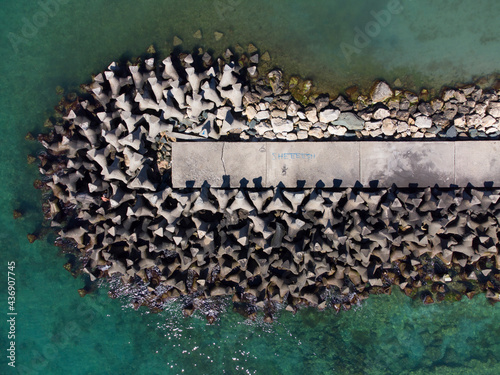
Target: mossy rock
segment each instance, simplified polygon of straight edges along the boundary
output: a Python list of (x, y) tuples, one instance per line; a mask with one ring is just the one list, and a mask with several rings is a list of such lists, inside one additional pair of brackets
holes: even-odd
[(19, 210), (14, 210), (13, 213), (13, 217), (15, 220), (20, 218), (24, 216), (23, 215), (22, 212), (18, 211)]

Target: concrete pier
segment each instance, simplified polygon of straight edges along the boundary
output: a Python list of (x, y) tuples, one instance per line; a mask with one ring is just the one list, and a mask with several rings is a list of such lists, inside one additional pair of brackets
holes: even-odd
[(205, 182), (214, 187), (269, 187), (282, 185), (289, 188), (300, 187), (388, 187), (394, 184), (400, 187), (424, 187), (437, 185), (441, 187), (462, 186), (472, 185), (478, 187), (500, 186), (500, 164), (498, 158), (500, 147), (500, 141), (390, 141), (378, 142), (339, 141), (335, 142), (175, 142), (172, 148), (172, 182), (174, 188), (202, 186)]

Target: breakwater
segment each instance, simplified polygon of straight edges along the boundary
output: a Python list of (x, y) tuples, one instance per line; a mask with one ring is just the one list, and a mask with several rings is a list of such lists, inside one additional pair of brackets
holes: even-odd
[(320, 307), (348, 308), (371, 293), (387, 292), (396, 284), (411, 296), (418, 290), (424, 302), (473, 294), (482, 289), (492, 301), (499, 299), (497, 216), (498, 191), (472, 188), (450, 189), (427, 188), (413, 189), (289, 189), (285, 186), (268, 189), (173, 189), (171, 183), (171, 142), (209, 139), (228, 141), (354, 139), (445, 138), (498, 138), (498, 91), (485, 91), (473, 85), (444, 91), (442, 97), (427, 101), (412, 93), (391, 88), (384, 82), (376, 82), (368, 97), (352, 91), (347, 99), (341, 95), (332, 101), (327, 95), (309, 95), (309, 85), (296, 80), (284, 83), (279, 69), (259, 77), (257, 53), (240, 62), (227, 53), (224, 59), (213, 60), (211, 56), (169, 56), (160, 63), (151, 57), (138, 65), (112, 64), (85, 87), (87, 94), (63, 100), (51, 134), (39, 136), (47, 151), (41, 157), (40, 171), (45, 177), (43, 185), (53, 192), (45, 205), (46, 215), (54, 227), (61, 227), (60, 235), (79, 249), (83, 269), (92, 280), (111, 276), (138, 287), (135, 302), (160, 309), (165, 300), (186, 295), (186, 314), (199, 306), (205, 298), (233, 293), (235, 303), (251, 316), (260, 307), (270, 320), (277, 303), (286, 302), (289, 309), (306, 304)]

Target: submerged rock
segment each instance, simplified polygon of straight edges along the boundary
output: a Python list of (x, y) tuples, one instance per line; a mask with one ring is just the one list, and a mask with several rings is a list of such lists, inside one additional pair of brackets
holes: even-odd
[(193, 34), (193, 38), (198, 39), (202, 39), (202, 33), (200, 29), (199, 29)]
[(216, 41), (219, 41), (224, 35), (223, 33), (216, 31), (214, 33), (214, 37)]
[(38, 238), (38, 236), (34, 234), (28, 234), (27, 237), (30, 244), (34, 243)]
[(21, 211), (17, 210), (13, 210), (13, 218), (16, 220), (22, 217), (23, 217), (23, 215)]
[(78, 293), (82, 298), (86, 296), (89, 292), (87, 289), (83, 288), (79, 289), (78, 288)]
[(174, 36), (173, 39), (173, 46), (178, 46), (182, 44), (183, 43), (182, 38), (181, 40), (178, 36)]

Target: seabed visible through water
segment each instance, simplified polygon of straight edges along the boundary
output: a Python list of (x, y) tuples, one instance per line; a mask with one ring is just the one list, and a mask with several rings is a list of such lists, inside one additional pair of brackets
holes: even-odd
[[(319, 91), (337, 92), (355, 84), (366, 89), (375, 79), (384, 79), (419, 92), (422, 87), (438, 92), (442, 85), (453, 86), (498, 72), (500, 41), (491, 31), (499, 28), (500, 3), (493, 1), (401, 1), (402, 12), (391, 15), (391, 20), (361, 48), (355, 46), (356, 27), (363, 31), (375, 18), (373, 14), (388, 8), (389, 1), (356, 2), (347, 6), (341, 1), (197, 1), (121, 1), (119, 6), (113, 2), (45, 1), (53, 7), (47, 11), (37, 2), (22, 0), (3, 4), (1, 33), (2, 71), (0, 165), (1, 187), (0, 242), (5, 261), (16, 261), (17, 283), (16, 369), (8, 368), (4, 357), (1, 373), (42, 374), (149, 373), (232, 374), (278, 374), (306, 372), (316, 374), (495, 374), (499, 372), (500, 351), (499, 308), (488, 303), (483, 295), (453, 303), (444, 302), (426, 307), (395, 290), (392, 295), (373, 296), (356, 309), (341, 313), (305, 309), (294, 315), (283, 310), (274, 324), (244, 321), (237, 313), (226, 311), (223, 319), (210, 326), (202, 316), (183, 318), (180, 304), (174, 303), (161, 314), (151, 314), (145, 310), (134, 311), (125, 301), (109, 300), (104, 287), (82, 298), (76, 292), (84, 283), (81, 278), (72, 278), (62, 267), (68, 259), (53, 246), (55, 235), (49, 235), (30, 245), (25, 235), (39, 231), (42, 220), (40, 195), (32, 186), (38, 174), (36, 165), (26, 165), (26, 154), (36, 155), (41, 149), (38, 144), (25, 141), (26, 132), (40, 133), (58, 101), (55, 88), (60, 85), (69, 93), (114, 60), (140, 55), (152, 42), (160, 53), (168, 55), (173, 48), (174, 35), (184, 41), (177, 49), (190, 51), (199, 46), (221, 55), (227, 46), (246, 46), (251, 43), (270, 54), (272, 63), (291, 75), (312, 79)], [(339, 47), (344, 42), (358, 48), (349, 63)], [(23, 218), (13, 221), (13, 209), (23, 211)], [(8, 348), (7, 335), (1, 335), (1, 348)], [(202, 40), (192, 37), (199, 28), (202, 32)], [(2, 301), (7, 301), (6, 288), (1, 287)], [(224, 35), (215, 41), (215, 31)], [(4, 266), (1, 272), (6, 280), (7, 270)]]

